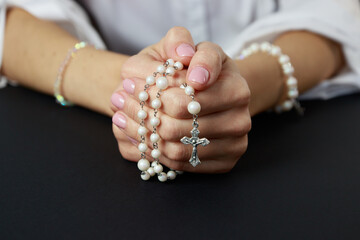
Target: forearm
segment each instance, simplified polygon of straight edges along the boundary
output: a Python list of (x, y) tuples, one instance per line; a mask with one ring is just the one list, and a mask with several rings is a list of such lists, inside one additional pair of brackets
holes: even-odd
[[(292, 32), (288, 32), (278, 37), (273, 43), (280, 47), (283, 53), (287, 54), (290, 58), (295, 70), (294, 74), (298, 81), (298, 88), (301, 93), (313, 87), (319, 83), (335, 74), (341, 67), (343, 63), (343, 59), (341, 49), (337, 43), (313, 33), (302, 31), (296, 31)], [(276, 58), (263, 53), (257, 53), (237, 63), (242, 74), (247, 81), (251, 91), (251, 97), (250, 108), (251, 116), (275, 106), (286, 98), (286, 90), (284, 86), (285, 80), (281, 67)]]
[[(53, 87), (59, 68), (67, 53), (68, 49), (72, 48), (78, 40), (51, 22), (47, 22), (36, 18), (21, 9), (13, 8), (8, 11), (5, 32), (2, 74), (20, 83), (20, 84), (44, 93), (53, 94)], [(127, 58), (127, 56), (88, 48), (80, 50), (71, 61), (65, 72), (63, 84), (63, 92), (65, 97), (69, 100), (77, 104), (91, 109), (96, 111), (110, 115), (111, 111), (109, 105), (109, 101), (112, 91), (119, 85), (120, 79), (120, 69), (122, 64)]]

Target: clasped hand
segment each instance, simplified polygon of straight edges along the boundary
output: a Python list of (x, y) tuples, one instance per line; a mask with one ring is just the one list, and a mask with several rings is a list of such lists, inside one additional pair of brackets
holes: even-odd
[[(247, 135), (251, 128), (251, 120), (249, 110), (250, 92), (247, 84), (241, 75), (234, 60), (228, 57), (218, 45), (210, 42), (201, 42), (195, 46), (190, 33), (184, 27), (173, 27), (160, 42), (144, 49), (136, 55), (129, 58), (124, 64), (121, 71), (123, 83), (115, 92), (112, 97), (112, 108), (114, 112), (113, 121), (113, 131), (116, 138), (121, 155), (128, 160), (137, 162), (140, 158), (140, 153), (137, 147), (139, 137), (137, 133), (140, 121), (136, 115), (140, 108), (138, 94), (143, 91), (146, 77), (152, 74), (156, 68), (170, 58), (183, 63), (187, 68), (177, 72), (173, 77), (169, 77), (169, 88), (164, 91), (161, 97), (162, 105), (159, 111), (159, 116), (161, 123), (157, 131), (161, 138), (159, 148), (162, 153), (160, 157), (160, 162), (171, 169), (201, 173), (220, 173), (230, 171), (247, 149)], [(202, 163), (195, 168), (189, 163), (192, 151), (192, 146), (181, 144), (180, 139), (184, 136), (189, 136), (192, 128), (192, 116), (187, 110), (187, 105), (191, 100), (179, 86), (185, 82), (196, 90), (195, 98), (201, 105), (201, 111), (198, 118), (199, 123), (200, 137), (205, 137), (210, 140), (211, 144), (205, 147), (198, 147), (198, 154)], [(152, 128), (147, 117), (145, 124), (149, 131), (146, 141), (148, 145), (147, 159), (152, 160), (150, 153), (152, 148), (149, 138)], [(149, 91), (150, 101), (154, 99), (157, 91), (153, 86)], [(146, 105), (144, 109), (151, 115), (152, 111)]]

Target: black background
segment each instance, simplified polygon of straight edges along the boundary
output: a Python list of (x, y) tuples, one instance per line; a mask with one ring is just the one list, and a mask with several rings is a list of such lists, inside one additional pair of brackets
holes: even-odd
[(185, 174), (166, 184), (154, 180), (145, 182), (140, 179), (136, 164), (125, 161), (120, 156), (111, 129), (111, 119), (78, 107), (63, 108), (54, 103), (54, 98), (20, 88), (8, 87), (0, 91), (0, 239), (317, 239), (360, 239), (360, 95), (354, 95), (327, 101), (305, 101), (306, 113), (302, 119), (291, 113), (280, 115), (265, 113), (253, 118), (253, 128), (249, 136), (249, 149), (231, 173), (219, 175), (207, 175)]

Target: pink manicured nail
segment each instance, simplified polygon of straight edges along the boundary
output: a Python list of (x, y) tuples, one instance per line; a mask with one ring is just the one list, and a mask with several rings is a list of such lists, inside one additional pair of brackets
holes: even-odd
[(201, 67), (196, 67), (191, 70), (191, 71), (188, 78), (189, 80), (195, 83), (206, 84), (209, 79), (209, 73), (205, 68)]
[(191, 45), (187, 44), (183, 44), (179, 45), (176, 49), (177, 54), (182, 57), (192, 57), (195, 53), (194, 49)]
[(122, 95), (118, 93), (114, 93), (111, 97), (111, 101), (113, 105), (120, 109), (122, 109), (124, 106), (125, 101), (123, 96)]
[(138, 145), (138, 141), (135, 139), (132, 138), (128, 136), (127, 137), (131, 143), (137, 146)]
[(120, 113), (117, 113), (113, 116), (112, 121), (112, 122), (120, 128), (123, 129), (126, 127), (126, 121), (125, 117), (121, 114)]
[(134, 93), (135, 89), (135, 85), (134, 81), (133, 81), (130, 79), (125, 79), (123, 82), (123, 87), (127, 93), (132, 94)]

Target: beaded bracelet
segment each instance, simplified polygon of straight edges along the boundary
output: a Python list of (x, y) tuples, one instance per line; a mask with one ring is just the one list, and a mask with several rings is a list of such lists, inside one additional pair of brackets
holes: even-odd
[(272, 44), (268, 42), (264, 42), (260, 44), (256, 43), (251, 44), (248, 48), (243, 49), (239, 57), (240, 61), (246, 58), (255, 53), (260, 52), (266, 53), (278, 58), (278, 61), (281, 66), (283, 73), (286, 77), (287, 95), (287, 99), (281, 104), (276, 106), (274, 110), (278, 113), (285, 111), (289, 111), (294, 108), (295, 108), (298, 113), (302, 116), (304, 111), (299, 102), (297, 98), (299, 94), (297, 83), (298, 83), (297, 79), (293, 75), (294, 69), (291, 63), (288, 55), (282, 53), (280, 47)]
[(61, 85), (65, 71), (72, 58), (76, 57), (76, 52), (81, 49), (87, 47), (85, 46), (89, 46), (89, 44), (85, 42), (80, 42), (75, 44), (73, 48), (69, 49), (67, 55), (60, 66), (54, 86), (54, 97), (56, 98), (56, 102), (63, 106), (71, 106), (75, 105), (71, 102), (66, 100), (63, 96), (61, 92)]
[[(157, 117), (158, 111), (162, 104), (161, 101), (161, 94), (168, 86), (167, 76), (173, 76), (177, 70), (182, 70), (184, 65), (180, 62), (176, 62), (172, 59), (168, 59), (163, 65), (158, 66), (156, 71), (152, 75), (147, 77), (145, 86), (143, 91), (139, 93), (140, 107), (142, 108), (138, 111), (137, 115), (140, 120), (140, 125), (138, 129), (138, 135), (140, 135), (140, 141), (138, 148), (141, 153), (141, 158), (138, 162), (137, 166), (141, 173), (141, 178), (146, 181), (150, 179), (150, 177), (157, 175), (160, 182), (164, 182), (168, 180), (174, 180), (178, 174), (182, 174), (182, 171), (169, 170), (167, 173), (163, 172), (164, 169), (159, 160), (161, 153), (158, 147), (158, 142), (161, 138), (157, 133), (157, 128), (160, 124), (160, 119)], [(192, 154), (189, 161), (192, 166), (195, 167), (201, 163), (197, 154), (197, 145), (207, 146), (210, 142), (207, 138), (199, 138), (198, 136), (200, 132), (198, 129), (199, 125), (198, 120), (198, 114), (201, 109), (201, 105), (195, 99), (195, 90), (190, 86), (184, 83), (179, 87), (184, 89), (186, 95), (190, 96), (192, 100), (187, 107), (189, 113), (193, 115), (193, 120), (191, 133), (192, 137), (183, 137), (180, 141), (184, 144), (188, 144), (192, 145)], [(151, 164), (146, 158), (145, 152), (149, 149), (145, 142), (147, 131), (145, 124), (145, 120), (148, 115), (144, 108), (146, 102), (149, 98), (148, 89), (155, 84), (158, 90), (155, 98), (151, 103), (151, 107), (154, 109), (153, 116), (150, 120), (150, 124), (153, 129), (150, 139), (153, 147), (151, 154), (153, 161)]]

